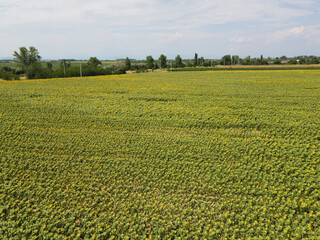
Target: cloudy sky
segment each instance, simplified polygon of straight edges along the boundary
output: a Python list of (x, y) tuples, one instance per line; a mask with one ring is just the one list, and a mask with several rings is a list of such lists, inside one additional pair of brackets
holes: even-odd
[(162, 53), (173, 59), (178, 53), (184, 58), (193, 58), (195, 52), (206, 58), (220, 58), (226, 54), (237, 54), (243, 57), (250, 55), (254, 57), (262, 55), (274, 57), (279, 56), (315, 55), (320, 56), (320, 0), (187, 0), (49, 0), (0, 0), (0, 58), (11, 57), (13, 52), (21, 46), (35, 46), (39, 51), (43, 59), (75, 58), (84, 59), (95, 56), (102, 60), (127, 57), (139, 59), (143, 59), (148, 55), (158, 58)]

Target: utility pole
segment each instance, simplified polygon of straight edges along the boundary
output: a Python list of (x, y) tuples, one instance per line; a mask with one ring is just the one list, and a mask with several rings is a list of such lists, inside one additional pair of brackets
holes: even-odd
[(211, 60), (211, 68), (213, 65), (213, 60)]
[(80, 64), (80, 77), (82, 77), (82, 70), (81, 61)]
[(160, 72), (161, 70), (161, 60), (159, 61), (160, 63)]
[(64, 77), (66, 77), (66, 62), (67, 61), (63, 60), (63, 65), (64, 73)]

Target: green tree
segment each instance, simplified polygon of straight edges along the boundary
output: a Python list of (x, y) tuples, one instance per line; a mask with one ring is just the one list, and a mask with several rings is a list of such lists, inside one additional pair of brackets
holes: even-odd
[(284, 55), (280, 57), (280, 60), (284, 60), (283, 61), (287, 60), (287, 57)]
[(90, 57), (89, 62), (88, 60), (87, 65), (91, 67), (96, 68), (101, 65), (102, 65), (101, 61), (99, 60), (95, 57)]
[(146, 59), (146, 68), (149, 69), (153, 69), (154, 67), (154, 60), (152, 56), (150, 55), (151, 56), (147, 56)]
[(162, 68), (166, 68), (167, 66), (167, 57), (165, 55), (161, 54), (158, 60), (161, 67)]
[(240, 59), (238, 55), (232, 55), (232, 60), (231, 58), (232, 64), (233, 65), (239, 64), (239, 61)]
[(126, 70), (131, 70), (131, 62), (129, 58), (127, 57), (126, 56), (125, 65)]
[(203, 66), (204, 65), (204, 61), (205, 61), (203, 57), (202, 57), (199, 59), (198, 66)]
[(248, 57), (244, 58), (243, 63), (243, 65), (251, 65), (252, 63), (251, 57), (250, 56), (246, 56)]
[(288, 62), (288, 64), (297, 64), (297, 59), (289, 59)]
[(13, 56), (14, 56), (14, 60), (22, 69), (22, 70), (26, 72), (28, 78), (31, 79), (36, 78), (38, 75), (39, 77), (43, 76), (43, 70), (40, 63), (41, 57), (39, 54), (39, 52), (36, 48), (31, 46), (30, 48), (29, 46), (29, 50), (25, 47), (20, 47), (19, 49), (19, 53), (16, 51), (14, 51)]
[(180, 55), (177, 55), (175, 59), (175, 67), (179, 68), (182, 67), (183, 67), (182, 58), (181, 59)]
[(311, 63), (312, 64), (319, 64), (319, 60), (315, 55), (313, 58), (312, 56)]
[(20, 47), (19, 49), (19, 53), (16, 51), (15, 50), (13, 54), (14, 58), (14, 61), (18, 63), (23, 70), (25, 70), (32, 65), (35, 64), (40, 61), (41, 57), (39, 54), (38, 50), (34, 47), (30, 46), (32, 47), (29, 47), (29, 51), (26, 47)]
[(51, 62), (47, 62), (47, 69), (51, 71), (53, 70), (53, 66)]
[(221, 65), (231, 65), (231, 56), (230, 55), (226, 55), (222, 57), (221, 61)]
[(306, 64), (306, 59), (304, 58), (300, 58), (299, 60), (299, 64)]
[(198, 66), (198, 55), (199, 54), (195, 53), (194, 62), (194, 67)]
[(277, 57), (273, 62), (273, 64), (280, 65), (281, 65), (281, 59), (280, 59)]

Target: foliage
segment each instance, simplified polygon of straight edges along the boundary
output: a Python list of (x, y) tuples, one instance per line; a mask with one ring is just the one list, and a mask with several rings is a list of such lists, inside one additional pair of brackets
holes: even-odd
[(319, 64), (319, 59), (318, 58), (314, 56), (313, 58), (312, 56), (311, 63), (312, 64)]
[(177, 55), (175, 59), (174, 67), (175, 66), (177, 68), (183, 67), (184, 65), (182, 61), (182, 59), (180, 55)]
[(154, 64), (154, 60), (152, 56), (147, 56), (146, 59), (146, 68), (149, 69), (153, 69), (155, 65)]
[(300, 65), (301, 64), (305, 64), (306, 63), (306, 59), (302, 58), (300, 59), (299, 60)]
[(194, 67), (198, 66), (198, 55), (199, 54), (195, 53), (194, 60)]
[(113, 74), (118, 74), (116, 75), (122, 74), (126, 74), (126, 67), (120, 67), (122, 68), (118, 68), (113, 71)]
[(235, 65), (240, 63), (240, 57), (237, 55), (233, 55), (232, 58), (232, 65)]
[(131, 70), (131, 62), (129, 58), (127, 57), (126, 56), (125, 65), (125, 69), (127, 70)]
[(277, 65), (281, 65), (281, 59), (277, 58), (272, 62)]
[(247, 56), (247, 57), (243, 59), (242, 64), (245, 65), (252, 65), (251, 57), (249, 56)]
[(288, 62), (288, 64), (294, 65), (297, 64), (297, 60), (295, 59), (290, 59)]
[(167, 66), (167, 57), (163, 54), (161, 54), (158, 60), (159, 64), (161, 67), (162, 68), (166, 68)]
[(88, 66), (93, 68), (97, 68), (97, 67), (102, 65), (101, 61), (95, 57), (90, 57), (90, 58), (87, 63)]
[(19, 77), (16, 70), (11, 68), (12, 67), (4, 66), (1, 68), (0, 69), (0, 79), (7, 80), (11, 80), (18, 79)]
[(31, 46), (30, 48), (29, 46), (29, 50), (25, 47), (20, 47), (19, 49), (19, 53), (16, 51), (15, 50), (13, 54), (14, 58), (14, 61), (18, 63), (20, 67), (24, 68), (22, 69), (27, 69), (32, 66), (37, 64), (40, 61), (41, 57), (39, 54), (38, 50), (36, 48)]
[(232, 60), (230, 55), (226, 55), (222, 57), (221, 61), (221, 65), (231, 65), (231, 60)]
[(316, 70), (280, 71), (177, 72), (156, 73), (66, 79), (7, 82), (0, 82), (0, 166), (0, 236), (5, 239), (165, 239), (318, 239), (320, 226), (319, 186), (320, 168), (319, 101), (320, 72)]
[(13, 54), (14, 58), (14, 61), (18, 63), (18, 64), (26, 73), (28, 78), (31, 79), (43, 76), (44, 72), (40, 63), (41, 56), (39, 54), (38, 50), (34, 47), (30, 46), (32, 47), (29, 47), (29, 51), (26, 47), (20, 47), (19, 49), (19, 53), (15, 50)]

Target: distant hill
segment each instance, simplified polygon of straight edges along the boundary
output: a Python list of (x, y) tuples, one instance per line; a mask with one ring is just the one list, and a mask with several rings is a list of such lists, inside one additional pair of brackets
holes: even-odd
[(0, 56), (0, 61), (13, 61), (13, 58), (11, 57), (5, 57), (1, 58)]

